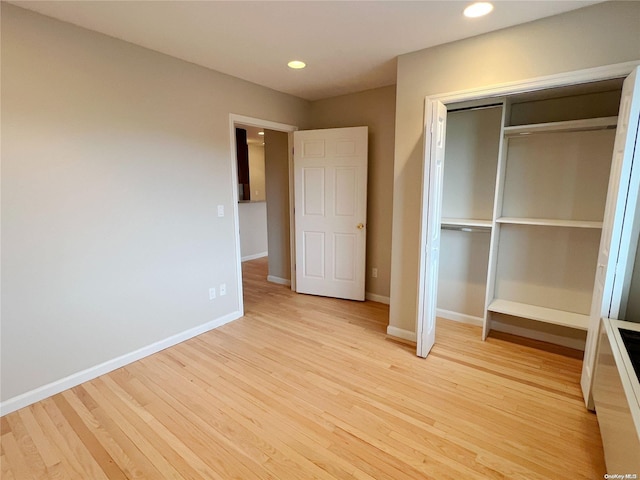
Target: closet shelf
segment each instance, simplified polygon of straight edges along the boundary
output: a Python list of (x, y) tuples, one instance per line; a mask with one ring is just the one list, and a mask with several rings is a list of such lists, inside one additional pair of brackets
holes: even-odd
[(543, 322), (583, 330), (588, 330), (589, 320), (589, 316), (581, 314), (521, 303), (500, 299), (494, 299), (488, 307), (489, 311)]
[(575, 220), (553, 219), (540, 218), (518, 217), (500, 217), (496, 219), (496, 223), (509, 224), (532, 225), (563, 227), (581, 228), (601, 229), (603, 225), (603, 222), (593, 221)]
[(604, 117), (578, 120), (533, 124), (504, 127), (504, 136), (510, 136), (539, 133), (577, 131), (598, 130), (598, 129), (615, 128), (617, 125), (617, 115), (610, 117)]
[(491, 220), (478, 219), (460, 218), (443, 217), (441, 220), (441, 226), (449, 226), (472, 227), (478, 227), (491, 228), (492, 224)]

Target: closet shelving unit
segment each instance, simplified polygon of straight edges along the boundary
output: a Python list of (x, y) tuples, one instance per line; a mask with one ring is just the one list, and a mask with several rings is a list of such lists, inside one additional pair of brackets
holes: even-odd
[(543, 338), (558, 336), (557, 326), (571, 329), (569, 344), (582, 343), (588, 326), (612, 155), (620, 96), (621, 81), (609, 81), (594, 85), (579, 86), (498, 99), (448, 106), (442, 202), (441, 239), (437, 316), (483, 325), (483, 339), (492, 328), (501, 329), (514, 324), (518, 330), (541, 329)]
[(484, 338), (488, 334), (495, 313), (586, 331), (589, 325), (589, 316), (604, 210), (617, 116), (504, 126), (499, 166), (488, 282)]

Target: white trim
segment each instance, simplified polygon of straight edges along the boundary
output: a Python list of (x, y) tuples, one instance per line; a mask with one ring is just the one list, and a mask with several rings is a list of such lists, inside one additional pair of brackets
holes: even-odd
[(291, 280), (275, 276), (269, 275), (268, 274), (267, 281), (278, 284), (287, 286), (291, 286)]
[[(246, 116), (234, 114), (230, 114), (230, 118), (235, 125), (235, 123), (272, 130), (287, 132), (290, 132), (298, 130), (297, 126), (281, 123)], [(234, 137), (235, 140), (235, 134)]]
[(237, 295), (238, 307), (242, 316), (244, 313), (243, 289), (242, 272), (241, 245), (239, 226), (238, 187), (237, 154), (235, 128), (235, 115), (230, 114), (229, 118), (230, 126), (229, 130), (230, 134), (231, 170), (232, 198), (235, 244), (236, 266), (237, 287), (238, 297)]
[(537, 340), (578, 350), (584, 351), (586, 340), (581, 340), (562, 336), (530, 329), (510, 324), (503, 323), (494, 319), (491, 324), (491, 329), (502, 332), (531, 339)]
[(463, 101), (469, 101), (522, 93), (563, 86), (592, 82), (626, 76), (630, 74), (636, 66), (640, 65), (640, 59), (632, 61), (551, 75), (524, 80), (508, 82), (489, 86), (431, 95), (425, 98), (432, 101), (437, 100), (445, 104)]
[(55, 381), (9, 399), (0, 403), (0, 417), (76, 386), (129, 364), (206, 332), (212, 330), (241, 317), (241, 312), (236, 311), (209, 322), (179, 333), (141, 348)]
[[(289, 151), (292, 144), (291, 139), (291, 132), (298, 130), (297, 126), (290, 125), (246, 116), (230, 113), (229, 118), (230, 149), (231, 155), (230, 159), (231, 163), (231, 176), (233, 203), (234, 224), (236, 249), (236, 269), (237, 281), (238, 301), (240, 316), (244, 315), (243, 289), (242, 276), (242, 260), (240, 244), (238, 198), (237, 165), (237, 156), (235, 134), (235, 125), (239, 124), (286, 132), (289, 132)], [(293, 207), (290, 199), (290, 212), (293, 212)]]
[(268, 256), (268, 252), (266, 251), (264, 252), (262, 252), (255, 254), (244, 256), (241, 259), (242, 263), (243, 262), (260, 258), (266, 257)]
[(466, 314), (456, 312), (437, 308), (436, 311), (436, 316), (441, 318), (458, 322), (463, 323), (479, 326), (483, 326), (483, 318)]
[(391, 326), (387, 326), (387, 335), (405, 340), (413, 342), (416, 342), (417, 338), (416, 333), (406, 330)]
[(289, 132), (288, 137), (288, 157), (289, 179), (289, 201), (290, 253), (290, 276), (291, 280), (290, 283), (291, 289), (295, 292), (297, 292), (296, 252), (295, 219), (295, 185), (294, 162), (294, 132)]
[(376, 294), (370, 292), (366, 292), (365, 295), (365, 299), (368, 300), (381, 303), (388, 305), (390, 304), (390, 297)]

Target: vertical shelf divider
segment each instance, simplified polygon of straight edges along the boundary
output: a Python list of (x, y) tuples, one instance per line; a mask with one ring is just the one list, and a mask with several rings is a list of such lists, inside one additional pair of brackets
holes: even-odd
[(496, 222), (498, 218), (502, 216), (502, 204), (504, 192), (504, 183), (506, 175), (506, 138), (504, 134), (505, 126), (510, 122), (510, 102), (508, 98), (503, 100), (503, 104), (502, 119), (499, 144), (498, 161), (496, 176), (495, 190), (490, 245), (489, 261), (487, 275), (483, 325), (482, 337), (483, 341), (487, 338), (491, 329), (492, 312), (489, 310), (489, 306), (493, 300), (495, 292), (498, 255), (498, 249), (500, 234), (500, 224)]

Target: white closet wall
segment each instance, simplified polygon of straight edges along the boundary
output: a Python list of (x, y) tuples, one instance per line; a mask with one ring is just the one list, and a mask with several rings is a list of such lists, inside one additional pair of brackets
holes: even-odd
[(484, 314), (488, 258), (490, 242), (490, 227), (493, 214), (495, 183), (502, 118), (502, 105), (448, 112), (443, 185), (442, 226), (438, 292), (438, 316), (481, 324)]
[(449, 112), (447, 116), (447, 134), (446, 138), (442, 214), (442, 218), (473, 219), (492, 220), (496, 174), (502, 117), (502, 106)]
[(481, 323), (484, 313), (484, 308), (490, 239), (488, 232), (468, 232), (443, 229), (441, 233), (440, 265), (438, 291), (438, 316), (449, 318), (456, 315), (472, 317), (465, 320)]
[(506, 174), (504, 185), (504, 196), (502, 206), (502, 216), (507, 217), (598, 221), (602, 222), (604, 212), (615, 130), (609, 130), (556, 132), (520, 135), (508, 139)]
[(512, 126), (576, 120), (616, 116), (618, 112), (621, 92), (620, 87), (621, 83), (618, 79), (609, 81), (599, 82), (598, 89), (604, 91), (590, 91), (594, 88), (590, 85), (565, 87), (522, 95), (512, 103), (509, 110), (510, 116), (509, 125)]
[(523, 225), (503, 225), (500, 231), (498, 262), (494, 299), (503, 300), (585, 315), (583, 329), (587, 329), (587, 319), (590, 309), (601, 230), (593, 229)]

